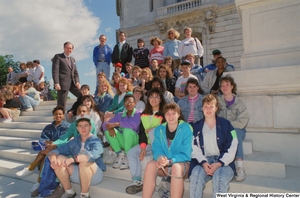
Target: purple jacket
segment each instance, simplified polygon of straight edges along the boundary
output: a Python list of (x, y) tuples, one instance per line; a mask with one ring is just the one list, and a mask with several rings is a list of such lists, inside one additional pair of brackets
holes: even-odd
[(119, 132), (123, 133), (123, 129), (126, 128), (132, 129), (134, 131), (138, 134), (139, 134), (139, 130), (140, 120), (141, 113), (137, 111), (134, 109), (132, 114), (129, 116), (127, 116), (127, 111), (125, 110), (115, 115), (113, 118), (106, 122), (104, 122), (102, 126), (104, 131), (108, 130), (107, 129), (105, 124), (118, 122), (120, 123), (120, 127), (115, 127), (117, 128)]

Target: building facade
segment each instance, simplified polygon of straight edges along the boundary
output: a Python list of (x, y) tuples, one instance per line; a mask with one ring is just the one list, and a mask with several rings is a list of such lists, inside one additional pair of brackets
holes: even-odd
[(226, 59), (236, 67), (236, 71), (230, 73), (238, 84), (238, 94), (249, 110), (250, 118), (247, 128), (247, 138), (253, 141), (253, 148), (259, 151), (280, 153), (282, 160), (286, 165), (300, 167), (300, 121), (300, 30), (299, 26), (300, 16), (300, 2), (296, 0), (180, 0), (117, 0), (117, 12), (120, 17), (120, 30), (127, 33), (127, 41), (135, 47), (138, 38), (143, 38), (150, 49), (149, 41), (151, 36), (156, 36), (166, 41), (166, 32), (170, 27), (178, 30), (181, 34), (180, 40), (184, 38), (183, 31), (184, 27), (189, 26), (194, 30), (192, 36), (196, 37), (201, 41), (204, 48), (203, 65), (209, 64), (212, 59), (211, 51), (219, 48)]
[(187, 0), (189, 1), (175, 0), (117, 0), (117, 13), (120, 17), (120, 29), (117, 31), (124, 31), (127, 35), (127, 40), (132, 46), (136, 46), (137, 39), (142, 38), (144, 39), (147, 47), (151, 49), (152, 47), (149, 41), (152, 36), (158, 37), (164, 41), (167, 41), (167, 35), (166, 33), (169, 28), (173, 28), (181, 34), (179, 40), (184, 39), (183, 29), (186, 27), (191, 27), (193, 31), (192, 36), (198, 38), (201, 42), (204, 48), (203, 63), (204, 66), (212, 62), (212, 50), (216, 49), (220, 49), (225, 58), (238, 69), (241, 67), (240, 61), (243, 51), (242, 31), (241, 24), (234, 0), (224, 0), (220, 1), (214, 0)]

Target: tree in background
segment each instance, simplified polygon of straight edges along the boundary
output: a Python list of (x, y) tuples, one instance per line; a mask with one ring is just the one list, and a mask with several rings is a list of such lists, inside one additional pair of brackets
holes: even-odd
[(2, 86), (6, 84), (6, 80), (8, 71), (8, 67), (12, 67), (15, 73), (18, 73), (19, 71), (19, 66), (20, 62), (18, 60), (17, 62), (13, 61), (13, 55), (3, 55), (5, 56), (0, 55), (0, 86)]

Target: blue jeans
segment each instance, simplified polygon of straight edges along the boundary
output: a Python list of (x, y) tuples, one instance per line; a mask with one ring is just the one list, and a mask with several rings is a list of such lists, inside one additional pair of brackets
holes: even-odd
[[(97, 77), (100, 72), (104, 72), (106, 76), (107, 80), (109, 80), (110, 74), (110, 65), (106, 62), (98, 62), (96, 66), (96, 79)], [(98, 81), (97, 78), (96, 80)]]
[(243, 159), (244, 155), (243, 148), (243, 141), (245, 137), (246, 130), (245, 129), (241, 129), (235, 128), (235, 129), (237, 136), (238, 142), (238, 146), (237, 150), (236, 157), (237, 158)]
[[(133, 147), (128, 151), (127, 156), (128, 161), (131, 174), (133, 182), (135, 180), (141, 181), (141, 169), (142, 167), (141, 162), (139, 158), (141, 150), (140, 145), (137, 145)], [(152, 152), (151, 145), (147, 145), (146, 152), (146, 156), (148, 156), (152, 154)]]
[[(224, 166), (217, 169), (212, 176), (207, 175), (203, 167), (199, 165), (198, 165), (193, 168), (190, 178), (190, 198), (202, 198), (202, 195), (204, 187), (207, 182), (212, 179), (213, 195), (214, 198), (215, 198), (216, 193), (224, 193), (228, 192), (229, 186), (229, 184), (232, 179), (234, 175), (234, 173), (230, 166)], [(218, 161), (218, 156), (208, 156), (207, 159), (209, 164), (211, 164)]]
[(19, 99), (23, 107), (24, 108), (26, 109), (34, 107), (39, 105), (40, 103), (40, 101), (38, 101), (29, 96), (25, 95), (26, 96), (19, 96)]

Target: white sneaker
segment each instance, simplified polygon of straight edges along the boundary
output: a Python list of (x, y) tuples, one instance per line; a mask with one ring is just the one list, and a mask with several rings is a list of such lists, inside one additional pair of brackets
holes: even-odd
[(38, 189), (40, 184), (39, 182), (36, 182), (33, 186), (30, 191), (31, 193)]
[(10, 117), (11, 118), (7, 118), (3, 120), (3, 123), (8, 123), (13, 121), (14, 120)]
[(113, 165), (113, 168), (120, 168), (122, 161), (124, 157), (124, 153), (122, 152), (118, 154), (118, 156), (115, 161)]
[(33, 171), (31, 171), (27, 168), (24, 168), (24, 169), (16, 173), (17, 176), (21, 177), (22, 176), (26, 176), (33, 173)]
[(28, 112), (33, 111), (33, 107), (29, 107), (31, 108), (23, 109), (23, 111), (27, 111)]
[(124, 170), (129, 168), (127, 156), (124, 154), (124, 156), (121, 161), (120, 170)]
[(115, 152), (111, 151), (110, 150), (107, 158), (105, 161), (106, 164), (113, 164), (115, 161), (117, 157), (117, 154)]
[(239, 182), (241, 182), (245, 180), (245, 176), (246, 176), (244, 169), (241, 167), (237, 167), (236, 172), (237, 173), (235, 177), (235, 180)]

